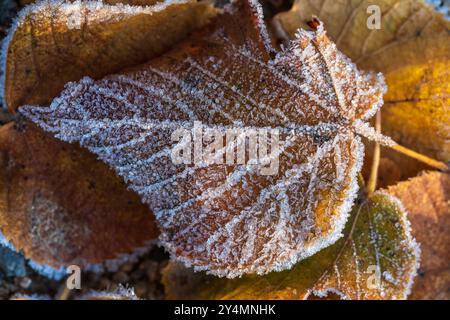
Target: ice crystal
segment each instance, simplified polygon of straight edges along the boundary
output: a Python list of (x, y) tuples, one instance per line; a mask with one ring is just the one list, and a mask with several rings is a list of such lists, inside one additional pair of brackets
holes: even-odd
[[(96, 81), (87, 77), (76, 83), (69, 83), (61, 94), (49, 107), (27, 106), (21, 108), (21, 113), (60, 139), (79, 143), (97, 155), (115, 170), (155, 213), (162, 231), (160, 240), (175, 258), (190, 266), (221, 276), (234, 277), (250, 272), (261, 274), (290, 267), (298, 261), (333, 243), (340, 237), (357, 189), (356, 176), (362, 163), (363, 147), (357, 133), (384, 140), (364, 123), (381, 105), (385, 87), (382, 76), (358, 71), (356, 67), (326, 36), (323, 26), (312, 32), (301, 30), (290, 46), (272, 58), (273, 51), (262, 18), (260, 5), (255, 1), (249, 3), (237, 2), (230, 6), (208, 31), (199, 34), (165, 55), (139, 68)], [(191, 130), (197, 120), (205, 127), (226, 130), (231, 128), (280, 129), (280, 148), (272, 157), (280, 158), (278, 174), (263, 176), (250, 164), (223, 164), (199, 165), (174, 164), (170, 157), (174, 144), (171, 139), (172, 132), (180, 128)]]

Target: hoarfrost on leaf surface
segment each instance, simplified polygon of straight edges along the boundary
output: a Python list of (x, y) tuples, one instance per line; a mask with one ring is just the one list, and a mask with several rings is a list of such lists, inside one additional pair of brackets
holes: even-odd
[(239, 278), (231, 279), (218, 278), (200, 273), (196, 273), (176, 262), (170, 262), (163, 272), (162, 282), (168, 299), (214, 299), (218, 300), (229, 299), (234, 300), (245, 299), (291, 299), (332, 298), (359, 300), (388, 299), (404, 299), (408, 297), (419, 263), (420, 251), (417, 243), (411, 235), (411, 230), (406, 211), (398, 199), (384, 192), (377, 191), (368, 199), (362, 192), (352, 210), (341, 239), (313, 256), (297, 263), (292, 269), (281, 272), (275, 272), (259, 277), (245, 275)]
[[(69, 83), (61, 94), (49, 107), (27, 106), (21, 108), (21, 113), (60, 139), (71, 142), (78, 142), (111, 166), (156, 214), (161, 230), (160, 240), (175, 258), (198, 270), (205, 270), (219, 276), (235, 277), (247, 273), (263, 274), (275, 270), (283, 270), (336, 241), (341, 235), (357, 190), (356, 175), (360, 169), (363, 157), (363, 146), (355, 130), (381, 106), (385, 87), (381, 75), (360, 72), (328, 39), (322, 25), (314, 32), (300, 31), (290, 47), (271, 60), (271, 49), (264, 27), (258, 2), (234, 2), (211, 26), (173, 50), (141, 67), (96, 81), (86, 78), (76, 83)], [(222, 164), (198, 165), (173, 164), (170, 155), (175, 145), (171, 138), (174, 131), (181, 128), (191, 131), (198, 121), (204, 129), (216, 129), (223, 132), (231, 128), (279, 130), (280, 147), (270, 160), (277, 158), (279, 169), (274, 175), (263, 175), (250, 164)], [(371, 130), (358, 130), (363, 134)]]
[(166, 0), (162, 1), (146, 0), (141, 1), (55, 0), (41, 0), (25, 7), (19, 13), (3, 43), (0, 61), (1, 73), (0, 94), (3, 98), (3, 106), (13, 112), (22, 104), (48, 104), (63, 88), (65, 83), (79, 80), (84, 76), (90, 76), (97, 79), (125, 68), (140, 64), (160, 54), (183, 39), (193, 30), (206, 24), (217, 12), (209, 2), (192, 0)]

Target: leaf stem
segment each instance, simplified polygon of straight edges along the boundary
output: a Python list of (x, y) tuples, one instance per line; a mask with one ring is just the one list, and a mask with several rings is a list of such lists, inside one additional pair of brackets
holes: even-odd
[[(378, 175), (378, 171), (380, 160), (380, 155), (381, 151), (380, 144), (376, 141), (373, 154), (373, 158), (371, 167), (370, 176), (366, 187), (366, 191), (368, 195), (369, 196), (373, 194), (374, 191), (375, 193)], [(381, 114), (379, 110), (376, 114), (375, 127), (376, 130), (379, 134), (381, 131)]]
[(392, 149), (407, 156), (415, 159), (441, 171), (448, 171), (450, 170), (449, 166), (445, 163), (434, 159), (407, 148), (401, 145), (397, 144), (394, 145), (389, 147)]

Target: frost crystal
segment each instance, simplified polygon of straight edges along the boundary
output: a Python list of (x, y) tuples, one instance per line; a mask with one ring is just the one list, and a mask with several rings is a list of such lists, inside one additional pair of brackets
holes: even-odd
[[(218, 276), (236, 277), (249, 272), (261, 274), (290, 267), (298, 261), (333, 243), (340, 237), (357, 189), (356, 176), (362, 164), (363, 147), (356, 133), (372, 132), (361, 124), (380, 107), (385, 87), (381, 76), (360, 72), (335, 46), (326, 36), (322, 26), (315, 32), (300, 31), (291, 46), (271, 59), (272, 51), (257, 2), (252, 0), (250, 4), (238, 2), (229, 7), (207, 32), (202, 33), (163, 56), (137, 69), (95, 81), (87, 77), (76, 83), (69, 83), (61, 94), (49, 107), (27, 106), (21, 108), (21, 113), (63, 141), (78, 142), (108, 163), (149, 206), (157, 217), (162, 232), (160, 240), (175, 258), (198, 270), (206, 270)], [(172, 163), (170, 155), (174, 145), (171, 134), (178, 128), (192, 129), (194, 121), (200, 121), (204, 127), (227, 129), (232, 128), (280, 128), (280, 150), (272, 156), (280, 158), (278, 174), (263, 176), (249, 164), (217, 164), (198, 166)]]

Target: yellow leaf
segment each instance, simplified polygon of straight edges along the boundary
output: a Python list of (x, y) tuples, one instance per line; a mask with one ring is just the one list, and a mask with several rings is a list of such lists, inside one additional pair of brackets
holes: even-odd
[(161, 1), (155, 4), (156, 0), (140, 1), (128, 1), (131, 5), (121, 4), (116, 1), (108, 1), (113, 4), (101, 4), (97, 1), (83, 1), (56, 0), (52, 1), (42, 1), (26, 7), (19, 13), (19, 17), (7, 36), (2, 55), (3, 83), (2, 92), (5, 104), (13, 113), (18, 106), (25, 104), (46, 104), (62, 90), (66, 82), (78, 80), (84, 76), (97, 78), (143, 62), (158, 55), (183, 38), (192, 30), (204, 25), (217, 12), (209, 3), (190, 0)]
[[(304, 27), (312, 15), (316, 15), (324, 22), (330, 37), (336, 41), (338, 47), (355, 61), (363, 69), (384, 72), (389, 89), (385, 99), (385, 105), (382, 109), (382, 131), (402, 145), (436, 159), (446, 161), (450, 161), (450, 75), (448, 71), (450, 64), (450, 22), (446, 20), (430, 6), (421, 1), (394, 0), (356, 1), (349, 0), (339, 1), (319, 1), (297, 0), (291, 11), (277, 15), (274, 22), (277, 27), (292, 37), (298, 27)], [(401, 170), (400, 180), (412, 176), (425, 167), (416, 161), (397, 154), (393, 151), (383, 149), (382, 155), (398, 165)], [(366, 25), (370, 14), (366, 12), (369, 5), (379, 5), (382, 15), (380, 30), (370, 30)], [(370, 163), (372, 148), (368, 148), (369, 152), (366, 163)], [(379, 174), (383, 177), (387, 172), (381, 166)]]
[(435, 172), (430, 172), (412, 179), (398, 184), (388, 189), (388, 192), (398, 197), (402, 202), (408, 211), (408, 217), (411, 222), (413, 234), (420, 243), (422, 252), (421, 265), (410, 298), (413, 299), (450, 299), (450, 252), (449, 248), (450, 238), (450, 209), (449, 205), (450, 195), (450, 174)]
[(437, 159), (450, 160), (450, 59), (440, 62), (411, 65), (398, 69), (394, 72), (388, 73), (386, 78), (389, 85), (389, 90), (385, 98), (385, 105), (383, 109), (383, 132), (389, 135), (402, 145), (409, 146), (415, 150)]
[(343, 237), (333, 245), (296, 265), (290, 271), (274, 272), (264, 276), (247, 275), (237, 279), (221, 279), (195, 272), (171, 261), (164, 271), (163, 281), (168, 299), (306, 299), (314, 296), (325, 297), (328, 293), (337, 294), (340, 298), (353, 299), (404, 299), (408, 294), (415, 275), (418, 262), (418, 248), (411, 236), (406, 214), (398, 200), (383, 192), (376, 192), (371, 199), (364, 201), (355, 206)]

